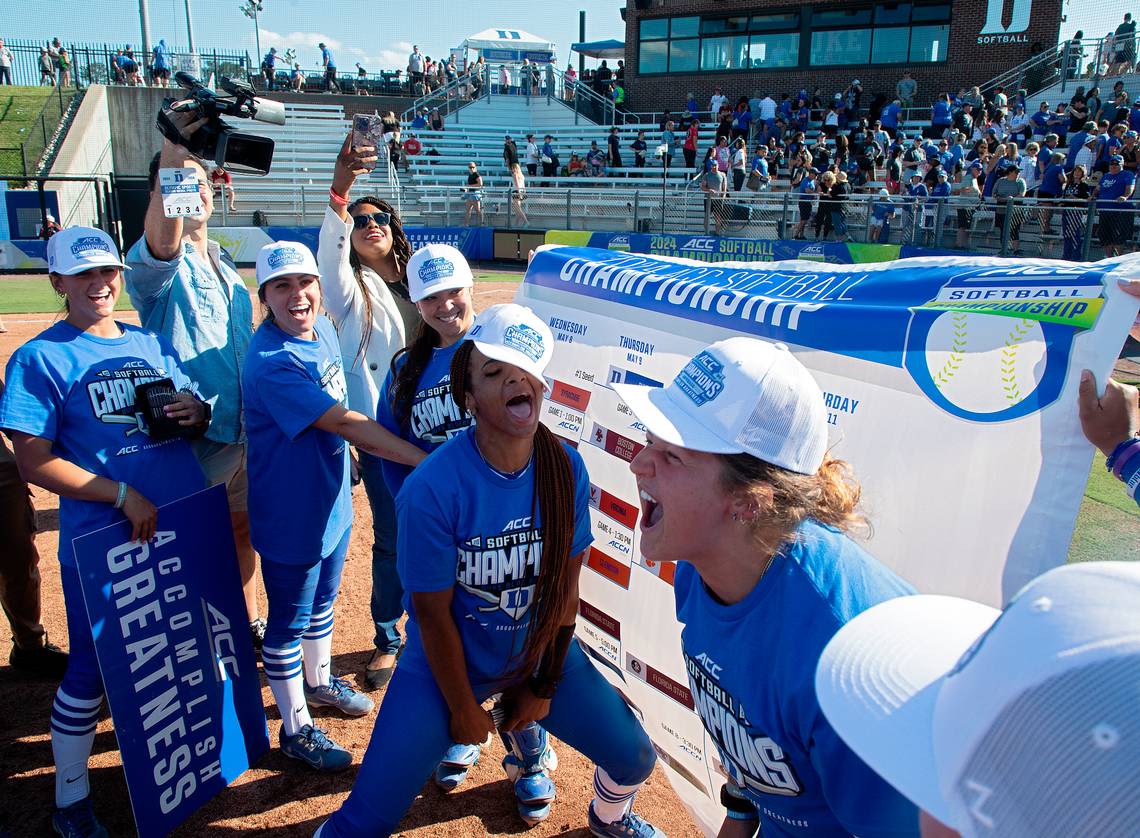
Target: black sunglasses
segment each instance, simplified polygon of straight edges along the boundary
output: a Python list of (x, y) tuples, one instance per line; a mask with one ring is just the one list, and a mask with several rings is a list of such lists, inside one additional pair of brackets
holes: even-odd
[(367, 228), (370, 220), (374, 222), (378, 226), (386, 226), (390, 224), (391, 218), (390, 213), (383, 211), (379, 211), (374, 213), (364, 213), (353, 216), (353, 225), (355, 230), (362, 230)]

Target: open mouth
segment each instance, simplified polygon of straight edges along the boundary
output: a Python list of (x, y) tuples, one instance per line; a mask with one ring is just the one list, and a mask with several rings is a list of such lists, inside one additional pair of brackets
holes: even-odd
[(521, 423), (529, 422), (534, 414), (534, 405), (532, 396), (528, 394), (520, 394), (513, 397), (507, 401), (506, 406), (507, 413), (515, 420)]
[(460, 319), (460, 312), (457, 310), (444, 315), (437, 315), (436, 318), (440, 323), (451, 325)]
[(112, 297), (110, 290), (108, 289), (96, 294), (89, 294), (88, 296), (91, 301), (97, 305), (100, 305), (111, 301)]
[(663, 514), (661, 506), (657, 500), (644, 490), (640, 490), (639, 494), (642, 510), (641, 527), (643, 531), (651, 529), (659, 523)]
[(378, 230), (374, 230), (368, 233), (367, 233), (365, 237), (366, 241), (377, 241), (383, 238), (383, 234)]
[(298, 319), (302, 319), (308, 316), (312, 309), (311, 303), (305, 302), (290, 306), (288, 310), (291, 316)]

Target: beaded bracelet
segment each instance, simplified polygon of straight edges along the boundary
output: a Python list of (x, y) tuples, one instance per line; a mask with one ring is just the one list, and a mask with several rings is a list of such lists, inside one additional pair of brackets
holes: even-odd
[(330, 186), (329, 192), (330, 200), (339, 206), (347, 207), (349, 202), (347, 198), (338, 194)]

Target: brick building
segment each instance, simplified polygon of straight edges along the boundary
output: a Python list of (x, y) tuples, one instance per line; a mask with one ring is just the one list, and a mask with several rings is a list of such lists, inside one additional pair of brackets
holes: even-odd
[(686, 93), (692, 91), (704, 108), (716, 86), (732, 100), (742, 95), (770, 93), (778, 100), (782, 94), (820, 86), (827, 95), (840, 91), (857, 77), (865, 88), (864, 107), (877, 92), (892, 94), (905, 69), (919, 82), (916, 103), (928, 103), (938, 93), (983, 83), (1029, 58), (1033, 51), (1058, 43), (1062, 0), (913, 0), (904, 3), (879, 0), (627, 0), (625, 73), (628, 109), (635, 111), (683, 110)]

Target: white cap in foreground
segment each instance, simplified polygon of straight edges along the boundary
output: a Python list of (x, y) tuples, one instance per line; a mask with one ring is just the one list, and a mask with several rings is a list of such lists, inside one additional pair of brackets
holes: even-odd
[(444, 291), (472, 287), (473, 277), (469, 264), (461, 252), (453, 246), (439, 243), (433, 243), (421, 247), (409, 258), (407, 269), (409, 296), (412, 302), (418, 302), (428, 296)]
[(870, 608), (843, 626), (826, 646), (818, 665), (816, 685), (820, 705), (832, 726), (858, 756), (914, 803), (965, 837), (1119, 836), (1140, 834), (1140, 565), (1129, 562), (1097, 562), (1058, 567), (1030, 583), (1001, 611), (964, 599), (931, 595), (901, 597)]
[(259, 250), (256, 262), (256, 274), (259, 287), (279, 276), (293, 274), (320, 276), (314, 256), (307, 246), (299, 242), (289, 241), (279, 241), (265, 245)]
[(67, 276), (74, 275), (94, 268), (109, 267), (128, 268), (120, 257), (118, 247), (106, 232), (97, 228), (76, 226), (66, 228), (55, 234), (48, 240), (46, 251), (49, 272)]
[(478, 315), (474, 324), (464, 338), (473, 341), (476, 347), (484, 356), (518, 367), (543, 383), (544, 390), (549, 388), (543, 373), (553, 354), (553, 335), (548, 326), (527, 307), (512, 303), (493, 305)]
[(612, 385), (650, 432), (670, 444), (702, 452), (726, 454), (746, 453), (790, 471), (812, 475), (820, 468), (827, 448), (827, 421), (822, 392), (809, 371), (791, 353), (785, 345), (739, 336), (714, 343), (691, 359), (665, 388), (626, 384)]

